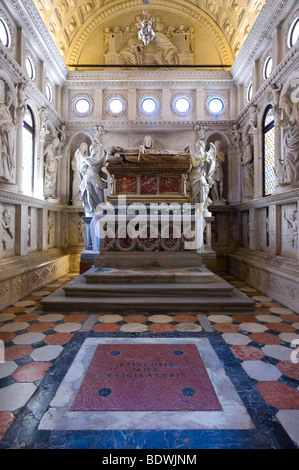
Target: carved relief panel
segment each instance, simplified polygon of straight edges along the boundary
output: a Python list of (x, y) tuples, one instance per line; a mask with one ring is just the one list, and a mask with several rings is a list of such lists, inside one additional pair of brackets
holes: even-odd
[(281, 251), (282, 255), (294, 258), (298, 258), (298, 214), (297, 205), (294, 203), (290, 204), (282, 205), (281, 210)]
[(15, 255), (15, 208), (16, 207), (4, 204), (0, 205), (1, 219), (1, 237), (0, 254), (1, 258), (8, 258)]

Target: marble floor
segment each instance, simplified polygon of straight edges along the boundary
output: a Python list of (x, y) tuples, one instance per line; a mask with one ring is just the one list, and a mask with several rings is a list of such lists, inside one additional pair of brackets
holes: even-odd
[[(70, 274), (46, 286), (3, 310), (0, 316), (0, 448), (5, 449), (243, 449), (299, 449), (299, 356), (296, 352), (299, 342), (299, 315), (260, 292), (229, 275), (223, 277), (251, 298), (257, 303), (254, 312), (213, 312), (166, 314), (159, 311), (147, 314), (127, 310), (117, 314), (101, 312), (41, 312), (40, 300), (62, 286), (77, 274)], [(96, 346), (104, 344), (169, 344), (194, 344), (198, 350), (220, 403), (222, 410), (184, 412), (180, 411), (138, 411), (133, 413), (124, 411), (71, 411), (71, 403), (91, 360)]]

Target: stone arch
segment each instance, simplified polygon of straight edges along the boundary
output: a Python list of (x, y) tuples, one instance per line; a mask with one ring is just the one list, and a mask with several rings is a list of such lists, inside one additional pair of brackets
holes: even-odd
[[(186, 3), (181, 0), (161, 0), (158, 2), (153, 2), (152, 8), (158, 11), (171, 12), (175, 11), (185, 18), (191, 20), (195, 24), (201, 27), (208, 36), (215, 46), (218, 52), (220, 58), (223, 65), (231, 65), (234, 59), (233, 53), (230, 45), (224, 33), (212, 17), (201, 8)], [(138, 0), (129, 0), (125, 2), (114, 2), (96, 10), (94, 14), (88, 18), (88, 21), (84, 22), (70, 42), (65, 58), (66, 62), (70, 65), (76, 65), (82, 49), (92, 33), (102, 24), (117, 17), (123, 12), (135, 12), (136, 15), (140, 15), (143, 11)]]

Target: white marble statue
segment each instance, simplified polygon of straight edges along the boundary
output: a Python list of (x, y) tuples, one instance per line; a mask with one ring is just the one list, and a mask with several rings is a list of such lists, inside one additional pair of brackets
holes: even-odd
[(81, 207), (81, 192), (80, 188), (81, 182), (81, 176), (78, 169), (80, 157), (81, 153), (84, 158), (88, 156), (88, 145), (84, 143), (82, 143), (79, 148), (75, 151), (74, 155), (71, 161), (71, 165), (73, 173), (72, 186), (72, 195), (71, 202), (72, 200), (72, 205), (80, 205)]
[(120, 54), (126, 64), (135, 65), (140, 65), (143, 63), (144, 51), (144, 46), (143, 42), (136, 37), (131, 37), (127, 42), (123, 48), (121, 49)]
[(57, 179), (58, 167), (58, 163), (62, 158), (62, 156), (56, 153), (57, 148), (59, 144), (59, 140), (58, 137), (54, 137), (52, 141), (45, 145), (44, 154), (44, 195), (45, 199), (57, 199), (56, 192)]
[(297, 185), (299, 181), (299, 108), (298, 103), (293, 103), (288, 95), (284, 95), (281, 99), (281, 106), (287, 115), (287, 119), (282, 124), (285, 129), (284, 138), (284, 155), (283, 160), (284, 180), (284, 184), (293, 185)]
[(243, 154), (241, 159), (242, 173), (242, 194), (243, 198), (247, 199), (253, 197), (254, 187), (254, 174), (253, 151), (253, 146), (251, 142), (251, 139), (249, 135), (245, 135), (244, 140), (244, 145)]
[(209, 215), (208, 206), (213, 202), (209, 197), (210, 190), (213, 185), (213, 175), (215, 170), (216, 150), (214, 144), (210, 142), (210, 148), (208, 152), (205, 151), (205, 144), (202, 140), (198, 140), (195, 145), (196, 149), (195, 153), (191, 155), (191, 162), (192, 166), (189, 174), (189, 178), (191, 189), (191, 204), (201, 203), (203, 208), (203, 215)]
[(155, 62), (160, 65), (166, 64), (167, 65), (173, 65), (178, 64), (178, 49), (175, 44), (171, 41), (163, 31), (164, 27), (163, 23), (157, 22), (155, 26), (155, 36), (153, 42), (155, 48), (154, 59)]
[(214, 176), (214, 184), (212, 190), (213, 204), (218, 205), (222, 205), (226, 202), (223, 198), (223, 185), (224, 179), (223, 170), (222, 166), (225, 161), (225, 153), (221, 149), (221, 141), (217, 140), (214, 144), (216, 148), (216, 162)]
[(0, 182), (9, 183), (15, 183), (15, 151), (16, 129), (9, 109), (11, 105), (12, 101), (12, 95), (11, 90), (7, 88), (5, 92), (5, 99), (3, 103), (0, 103)]
[(88, 155), (88, 146), (86, 143), (82, 143), (76, 152), (77, 166), (81, 181), (80, 185), (81, 199), (84, 209), (86, 215), (94, 215), (97, 206), (104, 201), (104, 191), (107, 187), (107, 174), (102, 169), (104, 161), (104, 152), (101, 144), (90, 145), (90, 155)]

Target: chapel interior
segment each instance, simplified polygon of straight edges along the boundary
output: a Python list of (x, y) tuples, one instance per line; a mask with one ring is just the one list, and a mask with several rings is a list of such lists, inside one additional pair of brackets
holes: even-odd
[[(0, 288), (0, 354), (0, 389), (0, 448), (77, 448), (95, 445), (99, 448), (218, 448), (299, 448), (299, 360), (295, 350), (299, 343), (299, 9), (297, 0), (0, 0)], [(80, 379), (75, 362), (77, 352), (88, 370), (92, 350), (129, 355), (136, 345), (156, 346), (166, 359), (171, 343), (193, 364), (191, 348), (195, 345), (214, 387), (201, 410), (194, 408), (194, 419), (187, 418), (180, 408), (130, 408), (131, 402), (101, 413), (100, 423), (85, 395), (84, 382), (69, 411), (62, 391)], [(198, 230), (200, 241), (193, 250), (182, 249), (182, 239), (164, 238), (159, 224), (157, 240), (147, 233), (135, 240), (108, 235), (100, 238), (97, 225), (110, 206), (120, 231), (123, 198), (128, 217), (130, 204), (142, 203), (148, 221), (150, 204), (173, 204), (177, 207), (191, 207), (191, 229)], [(199, 172), (194, 162), (201, 157), (212, 164), (211, 174)], [(26, 378), (25, 366), (40, 368), (34, 379)], [(36, 420), (25, 420), (36, 405)], [(230, 412), (227, 400), (236, 393)], [(145, 413), (143, 426), (137, 413)]]

